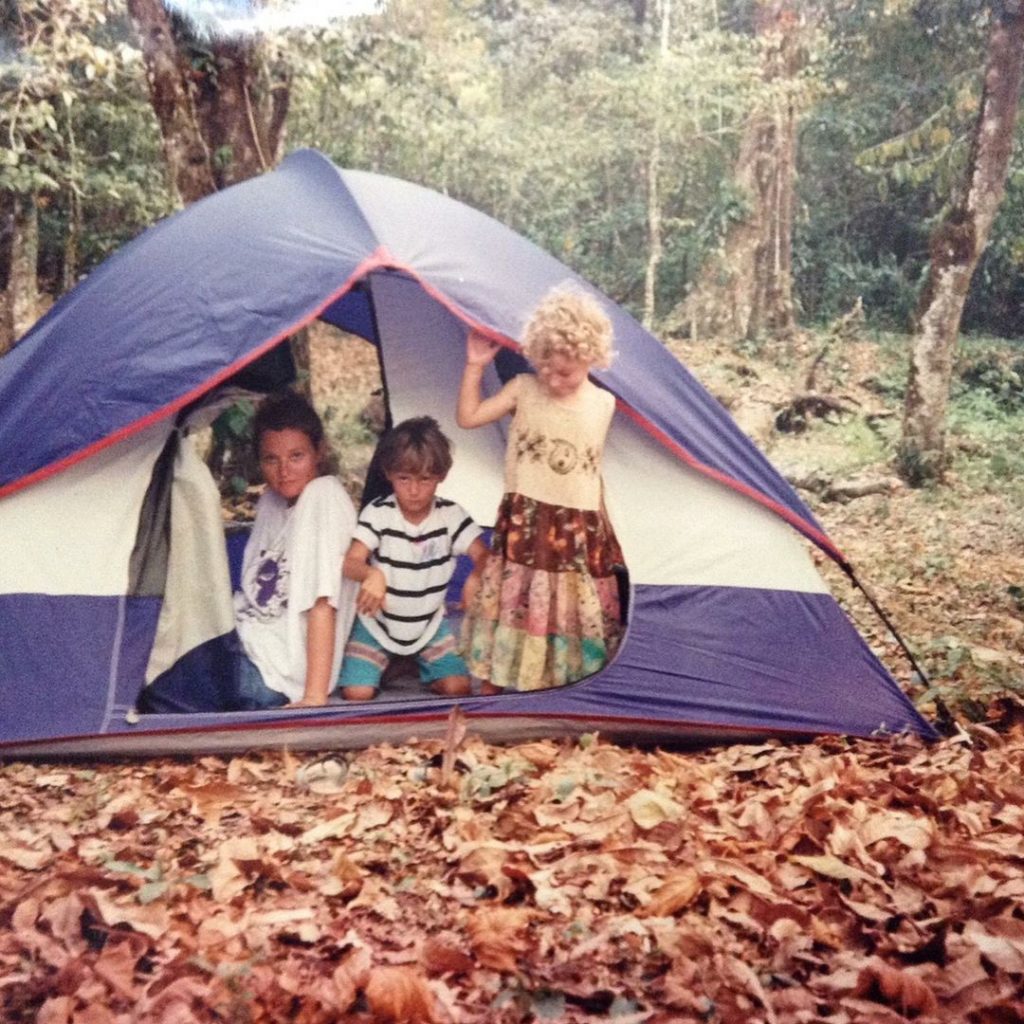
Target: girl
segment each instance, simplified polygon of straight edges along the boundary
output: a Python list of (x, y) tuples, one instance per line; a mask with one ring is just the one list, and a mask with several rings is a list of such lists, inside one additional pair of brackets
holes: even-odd
[(598, 671), (613, 654), (622, 631), (616, 571), (623, 557), (604, 508), (600, 460), (614, 408), (614, 397), (588, 380), (589, 368), (609, 365), (613, 327), (596, 301), (575, 291), (556, 290), (544, 298), (526, 325), (522, 350), (537, 372), (516, 376), (491, 398), (481, 398), (482, 372), (495, 357), (498, 346), (472, 332), (467, 341), (467, 360), (458, 400), (457, 421), (462, 428), (476, 428), (513, 412), (505, 463), (505, 492), (498, 513), (490, 551), (479, 581), (472, 580), (463, 635), (469, 669), (483, 681), (482, 693), (542, 689), (570, 683)]
[(255, 523), (244, 553), (240, 590), (235, 595), (236, 627), (243, 649), (236, 655), (235, 684), (238, 708), (251, 709), (281, 706), (316, 706), (325, 704), (339, 674), (343, 648), (354, 617), (356, 585), (342, 579), (341, 564), (357, 521), (353, 505), (336, 476), (327, 475), (328, 452), (321, 420), (309, 403), (299, 394), (287, 393), (265, 399), (254, 418), (253, 436), (266, 489), (257, 506)]

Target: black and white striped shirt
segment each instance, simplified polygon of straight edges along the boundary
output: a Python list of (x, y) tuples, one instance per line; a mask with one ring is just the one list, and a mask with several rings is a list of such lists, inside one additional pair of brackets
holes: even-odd
[(463, 554), (480, 534), (480, 529), (459, 505), (447, 499), (435, 497), (433, 510), (418, 524), (410, 524), (401, 513), (393, 494), (369, 503), (360, 513), (353, 539), (362, 542), (371, 552), (370, 564), (382, 569), (387, 581), (387, 594), (383, 608), (374, 618), (360, 614), (359, 619), (385, 649), (394, 653), (409, 654), (417, 652), (430, 641), (443, 617), (445, 595), (455, 567), (456, 556)]

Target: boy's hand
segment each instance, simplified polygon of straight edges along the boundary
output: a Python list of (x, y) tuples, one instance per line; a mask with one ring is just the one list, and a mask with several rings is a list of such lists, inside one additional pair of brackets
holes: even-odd
[(371, 567), (366, 577), (361, 584), (356, 603), (358, 611), (364, 615), (373, 616), (383, 607), (387, 588), (386, 578), (379, 568)]
[(485, 366), (493, 361), (500, 346), (475, 331), (471, 330), (467, 338), (467, 349), (466, 360), (468, 365), (479, 366)]

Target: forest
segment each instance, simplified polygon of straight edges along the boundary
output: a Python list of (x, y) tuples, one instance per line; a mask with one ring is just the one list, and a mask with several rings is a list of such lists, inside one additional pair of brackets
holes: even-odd
[[(446, 737), (346, 752), (271, 751), (104, 762), (0, 762), (0, 1019), (15, 1024), (534, 1022), (865, 1024), (948, 1021), (994, 1024), (1024, 1019), (1024, 453), (1024, 175), (1019, 108), (1024, 57), (1024, 3), (999, 0), (0, 0), (0, 357), (61, 297), (144, 228), (309, 146), (344, 167), (382, 172), (442, 191), (519, 231), (624, 306), (694, 372), (793, 485), (869, 586), (859, 592), (817, 551), (814, 562), (850, 618), (941, 738), (775, 740), (698, 750), (630, 748), (595, 734), (503, 745), (486, 743), (453, 713)], [(378, 364), (366, 345), (337, 342), (318, 325), (292, 342), (302, 383), (324, 415), (346, 487), (357, 493), (380, 425)], [(214, 456), (227, 518), (251, 513), (255, 470), (227, 460), (222, 446)], [(236, 442), (252, 410), (235, 406), (214, 427), (216, 444)]]
[[(861, 305), (868, 326), (917, 334), (900, 459), (906, 480), (940, 476), (944, 461), (944, 423), (957, 331), (1012, 338), (1020, 333), (1022, 178), (1011, 162), (1020, 69), (1018, 28), (1013, 4), (855, 0), (803, 3), (704, 0), (659, 2), (389, 3), (311, 16), (293, 5), (205, 5), (171, 4), (10, 0), (4, 6), (2, 261), (7, 345), (45, 305), (129, 237), (176, 206), (267, 168), (294, 147), (314, 146), (339, 163), (408, 178), (474, 205), (531, 238), (659, 330), (699, 338), (723, 336), (748, 345), (827, 323)], [(1019, 391), (1019, 363), (974, 369), (998, 377), (997, 389)]]

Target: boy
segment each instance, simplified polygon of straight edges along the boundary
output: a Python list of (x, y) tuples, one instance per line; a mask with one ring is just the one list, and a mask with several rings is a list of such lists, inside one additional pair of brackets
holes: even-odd
[(487, 550), (478, 528), (460, 506), (435, 494), (453, 464), (448, 440), (432, 417), (418, 417), (401, 422), (384, 436), (378, 454), (380, 465), (394, 493), (372, 502), (362, 510), (342, 568), (345, 577), (361, 584), (356, 604), (359, 613), (347, 645), (339, 683), (345, 700), (368, 700), (375, 697), (383, 670), (394, 656), (415, 654), (421, 678), (436, 695), (463, 696), (471, 693), (468, 669), (456, 650), (456, 640), (444, 619), (445, 595), (459, 554), (468, 553), (474, 565), (464, 587), (464, 604), (479, 585), (479, 575)]

